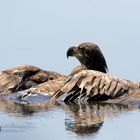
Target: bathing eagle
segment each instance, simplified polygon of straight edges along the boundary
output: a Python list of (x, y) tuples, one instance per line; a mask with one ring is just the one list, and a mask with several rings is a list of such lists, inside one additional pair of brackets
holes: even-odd
[(62, 88), (61, 88), (53, 95), (52, 100), (58, 101), (61, 100), (65, 102), (72, 101), (84, 102), (87, 101), (93, 101), (98, 102), (98, 101), (114, 103), (132, 103), (138, 101), (140, 101), (140, 83), (136, 82), (134, 82), (113, 76), (108, 73), (107, 72), (108, 68), (104, 57), (103, 54), (97, 45), (92, 43), (83, 43), (76, 47), (70, 47), (67, 52), (67, 57), (72, 56), (70, 57), (75, 57), (80, 61), (81, 65), (73, 70), (70, 77)]
[(46, 71), (34, 66), (26, 65), (19, 66), (11, 69), (0, 72), (0, 95), (5, 95), (6, 94), (11, 95), (11, 93), (16, 93), (18, 99), (21, 100), (30, 102), (30, 97), (34, 97), (39, 98), (39, 96), (34, 95), (41, 95), (41, 99), (48, 95), (51, 99), (51, 101), (59, 101), (70, 102), (68, 101), (81, 102), (91, 101), (100, 102), (98, 101), (113, 103), (132, 103), (140, 101), (140, 82), (132, 82), (128, 80), (116, 77), (109, 74), (107, 64), (104, 56), (100, 49), (96, 44), (92, 43), (83, 43), (77, 46), (70, 47), (67, 52), (67, 57), (76, 57), (80, 61), (81, 65), (76, 67), (68, 76), (51, 71)]

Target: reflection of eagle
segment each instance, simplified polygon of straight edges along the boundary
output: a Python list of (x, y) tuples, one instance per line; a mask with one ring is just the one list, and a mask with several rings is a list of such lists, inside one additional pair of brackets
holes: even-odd
[(101, 51), (98, 46), (92, 43), (83, 43), (76, 47), (72, 47), (68, 49), (67, 53), (67, 57), (74, 56), (80, 61), (81, 65), (77, 67), (73, 70), (69, 76), (65, 76), (54, 72), (45, 71), (33, 66), (23, 66), (14, 68), (0, 73), (0, 88), (2, 95), (5, 93), (9, 93), (13, 92), (22, 91), (21, 95), (19, 94), (20, 99), (26, 100), (29, 97), (36, 94), (47, 95), (53, 95), (52, 99), (56, 100), (71, 101), (90, 101), (88, 100), (96, 101), (121, 102), (128, 102), (139, 101), (140, 99), (140, 84), (123, 79), (112, 76), (109, 74), (107, 74), (107, 65), (104, 57)]
[(69, 131), (75, 132), (77, 134), (81, 136), (86, 136), (90, 134), (90, 135), (94, 136), (98, 133), (104, 122), (105, 121), (109, 119), (116, 118), (117, 118), (122, 114), (136, 110), (139, 110), (139, 107), (128, 105), (110, 104), (104, 103), (96, 104), (92, 103), (78, 104), (72, 103), (68, 102), (70, 103), (64, 104), (62, 106), (67, 114), (66, 116), (68, 116), (65, 120), (66, 129)]
[(70, 47), (67, 53), (67, 56), (74, 56), (80, 61), (81, 65), (80, 67), (75, 68), (73, 72), (70, 74), (72, 75), (63, 87), (54, 94), (53, 99), (57, 100), (70, 101), (100, 101), (115, 102), (120, 103), (124, 102), (125, 103), (129, 102), (140, 101), (140, 83), (138, 83), (132, 82), (127, 80), (112, 76), (111, 75), (106, 73), (107, 69), (107, 65), (104, 57), (98, 46), (92, 43), (83, 43), (76, 47)]
[(56, 104), (55, 105), (48, 102), (49, 103), (43, 104), (19, 104), (0, 99), (0, 111), (10, 114), (12, 114), (12, 116), (20, 117), (24, 116), (30, 116), (34, 115), (38, 112), (43, 111), (47, 112), (50, 111), (52, 112), (52, 109), (56, 108), (56, 106), (66, 113), (65, 124), (66, 130), (73, 132), (80, 136), (87, 136), (91, 135), (94, 136), (98, 133), (104, 122), (105, 121), (109, 119), (116, 118), (117, 118), (122, 114), (140, 109), (140, 108), (136, 106), (126, 105), (110, 104), (102, 103), (98, 104), (90, 103), (81, 104), (71, 103)]

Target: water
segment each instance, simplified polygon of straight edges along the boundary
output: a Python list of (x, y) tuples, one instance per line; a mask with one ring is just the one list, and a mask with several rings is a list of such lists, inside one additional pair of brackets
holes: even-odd
[[(46, 0), (8, 0), (4, 1), (0, 0), (0, 7), (0, 71), (11, 67), (23, 64), (28, 64), (35, 65), (48, 70), (53, 70), (67, 74), (76, 66), (80, 64), (74, 59), (66, 60), (66, 52), (69, 47), (86, 41), (97, 43), (100, 47), (104, 54), (111, 74), (123, 77), (130, 80), (139, 81), (140, 63), (139, 59), (140, 47), (140, 0), (119, 0), (115, 1), (109, 0), (104, 1), (100, 0), (50, 0), (52, 1)], [(0, 101), (0, 140), (13, 140), (17, 139), (24, 140), (28, 139), (39, 140), (37, 139), (46, 140), (94, 140), (125, 140), (140, 139), (139, 131), (140, 129), (140, 113), (138, 107), (109, 105), (67, 105), (63, 104), (54, 106), (49, 104), (33, 106), (23, 105), (18, 105), (11, 102)]]
[(135, 106), (120, 105), (110, 104), (95, 104), (91, 103), (87, 104), (58, 104), (54, 105), (49, 103), (44, 104), (32, 105), (21, 105), (10, 102), (1, 101), (0, 104), (1, 105), (0, 112), (0, 127), (1, 125), (0, 134), (0, 138), (3, 140), (7, 140), (9, 139), (14, 140), (15, 138), (21, 140), (30, 139), (39, 140), (37, 139), (48, 140), (57, 140), (58, 138), (64, 140), (88, 140), (97, 139), (95, 140), (105, 139), (112, 140), (112, 139), (116, 140), (121, 139), (139, 139), (139, 128), (140, 114), (139, 107)]

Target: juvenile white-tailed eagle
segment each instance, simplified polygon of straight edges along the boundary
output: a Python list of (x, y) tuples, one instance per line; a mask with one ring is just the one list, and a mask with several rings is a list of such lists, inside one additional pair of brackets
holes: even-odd
[(52, 99), (55, 100), (61, 100), (65, 102), (70, 101), (78, 101), (82, 102), (87, 101), (101, 101), (119, 103), (124, 103), (131, 102), (140, 101), (140, 83), (133, 82), (113, 76), (107, 73), (107, 65), (104, 57), (101, 51), (97, 45), (92, 43), (82, 43), (77, 47), (73, 47), (69, 48), (67, 53), (67, 57), (72, 56), (74, 56), (80, 61), (81, 65), (73, 70), (71, 74), (71, 76), (64, 86), (57, 91), (53, 96)]
[(4, 71), (0, 72), (0, 91), (1, 95), (3, 95), (18, 92), (16, 94), (18, 99), (26, 101), (31, 99), (33, 99), (29, 97), (36, 97), (37, 100), (40, 94), (43, 99), (46, 95), (51, 97), (51, 99), (56, 101), (60, 100), (65, 102), (72, 101), (78, 101), (82, 102), (89, 101), (94, 101), (98, 102), (99, 101), (115, 103), (131, 103), (140, 101), (140, 83), (133, 82), (113, 76), (107, 73), (107, 65), (104, 57), (101, 51), (97, 45), (92, 43), (83, 43), (76, 47), (70, 47), (67, 52), (67, 57), (74, 56), (80, 61), (81, 65), (75, 68), (69, 76), (62, 75), (56, 72), (45, 71), (37, 67), (33, 66), (21, 66), (17, 67)]

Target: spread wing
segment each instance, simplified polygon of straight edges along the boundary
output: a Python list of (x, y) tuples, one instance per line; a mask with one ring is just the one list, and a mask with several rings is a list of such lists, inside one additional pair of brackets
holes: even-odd
[(131, 82), (127, 80), (115, 77), (110, 75), (111, 74), (106, 74), (98, 71), (88, 70), (84, 70), (76, 74), (69, 79), (65, 85), (61, 89), (56, 92), (52, 98), (52, 100), (61, 100), (66, 102), (69, 101), (92, 101), (107, 101), (110, 99), (116, 99), (123, 96), (130, 94), (133, 94), (131, 93), (134, 89), (137, 93), (140, 93), (140, 83)]
[(46, 82), (40, 84), (36, 86), (30, 88), (26, 90), (23, 90), (14, 94), (13, 94), (10, 96), (6, 97), (6, 99), (9, 99), (15, 101), (13, 102), (17, 102), (21, 104), (29, 104), (29, 103), (31, 104), (38, 103), (36, 104), (41, 103), (45, 103), (49, 101), (52, 95), (62, 87), (63, 87), (67, 78), (68, 77), (63, 76), (63, 77), (55, 79), (56, 80), (50, 80)]
[(0, 72), (0, 96), (8, 95), (12, 93), (20, 91), (25, 90), (38, 85), (42, 83), (57, 79), (58, 78), (65, 76), (56, 72), (50, 71), (46, 71), (39, 68), (35, 66), (27, 65), (22, 65)]

